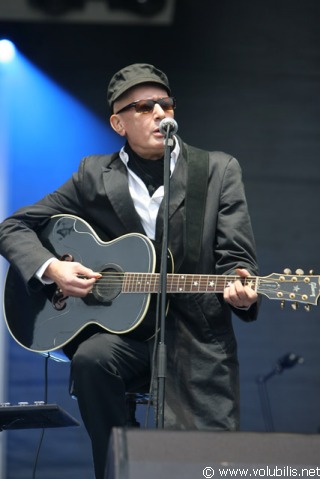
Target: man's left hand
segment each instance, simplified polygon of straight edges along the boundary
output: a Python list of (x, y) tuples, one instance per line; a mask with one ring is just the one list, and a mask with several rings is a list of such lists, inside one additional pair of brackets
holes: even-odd
[[(240, 280), (236, 280), (229, 285), (224, 289), (224, 300), (232, 306), (236, 308), (242, 308), (247, 309), (258, 300), (258, 296), (255, 290), (249, 285), (243, 285)], [(242, 278), (250, 277), (250, 273), (245, 269), (237, 269), (236, 272)]]

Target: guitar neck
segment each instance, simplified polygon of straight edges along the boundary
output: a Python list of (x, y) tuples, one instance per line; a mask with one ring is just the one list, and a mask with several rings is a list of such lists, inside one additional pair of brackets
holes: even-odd
[[(247, 285), (256, 290), (258, 277), (239, 278), (239, 276), (208, 275), (198, 274), (167, 274), (167, 293), (206, 293), (210, 292), (217, 293), (222, 293), (227, 286), (240, 279), (243, 284)], [(124, 273), (122, 292), (127, 293), (157, 293), (160, 289), (160, 273)]]
[[(258, 293), (275, 300), (288, 301), (300, 303), (307, 305), (316, 305), (320, 294), (319, 291), (320, 278), (316, 275), (302, 275), (298, 274), (293, 275), (273, 273), (265, 277), (260, 277), (252, 276), (244, 278), (234, 275), (167, 274), (167, 293), (223, 293), (224, 289), (238, 279), (246, 286), (248, 286)], [(159, 273), (124, 273), (122, 280), (122, 293), (156, 293), (160, 291), (160, 277)]]

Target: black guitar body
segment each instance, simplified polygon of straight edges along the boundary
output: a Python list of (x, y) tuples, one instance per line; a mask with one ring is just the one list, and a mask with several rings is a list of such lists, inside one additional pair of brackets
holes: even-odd
[[(149, 339), (154, 333), (154, 315), (147, 314), (151, 295), (146, 293), (121, 293), (121, 283), (106, 288), (97, 281), (93, 293), (84, 298), (60, 298), (55, 284), (44, 286), (39, 292), (28, 292), (21, 278), (14, 268), (10, 267), (7, 274), (4, 297), (5, 318), (10, 332), (18, 343), (29, 350), (42, 353), (59, 350), (86, 328), (99, 327), (116, 334), (130, 334), (141, 340)], [(131, 234), (107, 243), (101, 241), (89, 224), (74, 216), (59, 216), (53, 216), (39, 236), (41, 241), (56, 257), (79, 262), (95, 271), (109, 274), (114, 272), (121, 280), (123, 272), (153, 273), (156, 265), (156, 257), (153, 243), (141, 234)]]

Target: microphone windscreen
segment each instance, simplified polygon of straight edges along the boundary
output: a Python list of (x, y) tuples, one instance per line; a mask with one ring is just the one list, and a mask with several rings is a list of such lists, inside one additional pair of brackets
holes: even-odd
[(170, 134), (174, 134), (177, 132), (178, 128), (177, 122), (172, 118), (166, 117), (160, 121), (159, 128), (160, 132), (165, 136), (168, 130), (169, 129)]

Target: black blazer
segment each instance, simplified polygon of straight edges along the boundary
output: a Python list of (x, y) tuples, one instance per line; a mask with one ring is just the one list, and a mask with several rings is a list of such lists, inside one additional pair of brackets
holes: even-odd
[[(220, 295), (211, 294), (173, 295), (170, 301), (170, 309), (167, 322), (168, 370), (166, 402), (166, 423), (168, 427), (196, 428), (237, 429), (239, 422), (239, 405), (237, 348), (231, 321), (231, 310)], [(55, 214), (67, 213), (81, 217), (92, 226), (103, 241), (133, 232), (145, 233), (129, 192), (126, 168), (116, 152), (112, 155), (98, 155), (86, 157), (81, 161), (78, 171), (58, 189), (33, 205), (20, 209), (0, 225), (0, 253), (19, 270), (26, 284), (33, 290), (42, 286), (34, 276), (36, 271), (52, 254), (39, 243), (37, 232), (48, 218)], [(205, 207), (200, 259), (195, 272), (206, 274), (233, 274), (238, 267), (247, 268), (254, 276), (258, 273), (253, 235), (241, 175), (241, 169), (236, 159), (229, 155), (211, 155), (209, 162), (208, 192)], [(181, 264), (185, 253), (184, 225), (187, 176), (187, 158), (191, 147), (181, 142), (181, 151), (170, 184), (170, 235), (169, 244), (175, 263)], [(237, 310), (235, 314), (248, 321), (256, 318), (257, 309), (255, 305), (247, 311)], [(161, 241), (163, 208), (161, 204), (156, 225), (156, 241)]]

